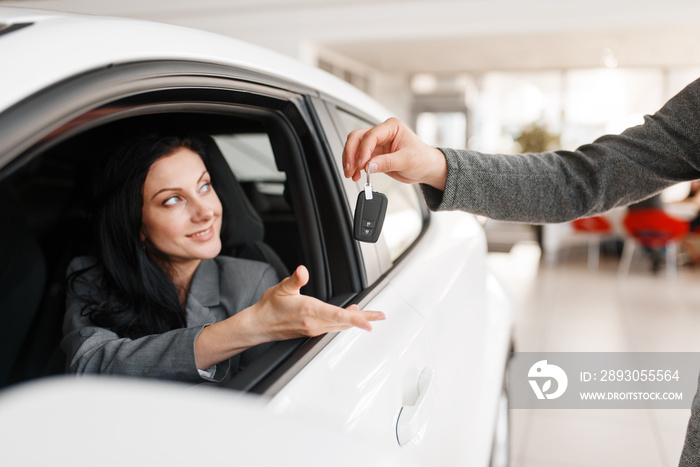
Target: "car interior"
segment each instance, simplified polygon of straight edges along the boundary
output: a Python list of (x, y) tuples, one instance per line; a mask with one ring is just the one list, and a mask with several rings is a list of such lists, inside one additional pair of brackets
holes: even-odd
[[(333, 283), (327, 264), (342, 253), (331, 243), (319, 238), (318, 213), (309, 200), (312, 195), (304, 186), (317, 169), (299, 156), (300, 144), (276, 115), (252, 112), (153, 112), (70, 128), (63, 137), (56, 137), (12, 167), (0, 173), (0, 202), (5, 212), (1, 222), (0, 262), (3, 266), (0, 278), (0, 317), (4, 324), (0, 329), (0, 388), (15, 383), (64, 371), (65, 357), (59, 347), (65, 301), (65, 271), (72, 258), (90, 253), (91, 238), (90, 219), (94, 174), (101, 166), (102, 148), (108, 148), (125, 136), (141, 132), (184, 132), (205, 138), (213, 183), (224, 208), (222, 235), (223, 254), (267, 262), (276, 269), (281, 280), (300, 264), (307, 264), (313, 279), (303, 293), (339, 304), (359, 290), (358, 282), (347, 278), (349, 273), (335, 274)], [(307, 341), (297, 339), (275, 345), (230, 384), (234, 389), (251, 390)], [(332, 223), (323, 222), (323, 229), (333, 229)]]

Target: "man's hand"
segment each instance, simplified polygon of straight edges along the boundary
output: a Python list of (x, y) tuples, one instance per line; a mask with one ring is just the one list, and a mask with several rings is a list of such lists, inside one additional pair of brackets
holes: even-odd
[(443, 191), (447, 174), (447, 164), (444, 156), (441, 151), (424, 143), (419, 137), (397, 118), (391, 118), (386, 121), (372, 128), (355, 130), (348, 135), (343, 154), (343, 164), (345, 176), (357, 182), (361, 177), (361, 171), (365, 169), (369, 161), (371, 173), (385, 173), (395, 179), (405, 183), (425, 183)]

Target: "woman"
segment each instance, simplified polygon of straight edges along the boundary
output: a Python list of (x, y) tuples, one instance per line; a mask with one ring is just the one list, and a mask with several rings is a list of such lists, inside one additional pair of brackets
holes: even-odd
[(202, 143), (192, 138), (150, 136), (133, 140), (110, 158), (99, 184), (95, 257), (77, 257), (69, 267), (69, 288), (62, 346), (67, 355), (69, 371), (80, 373), (104, 373), (198, 382), (203, 380), (220, 381), (236, 372), (260, 351), (260, 344), (302, 336), (314, 336), (355, 326), (371, 331), (370, 321), (385, 319), (381, 312), (360, 311), (355, 305), (345, 310), (300, 294), (300, 290), (308, 281), (308, 271), (302, 266), (278, 284), (274, 269), (264, 263), (219, 256), (221, 245), (222, 207), (208, 172)]

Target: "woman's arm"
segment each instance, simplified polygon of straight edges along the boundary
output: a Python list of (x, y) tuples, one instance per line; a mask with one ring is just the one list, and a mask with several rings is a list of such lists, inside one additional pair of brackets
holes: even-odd
[[(79, 308), (76, 303), (67, 310), (65, 327), (71, 330), (65, 334), (61, 346), (69, 358), (67, 367), (71, 372), (79, 374), (109, 374), (194, 382), (202, 381), (196, 365), (193, 349), (197, 338), (204, 326), (177, 329), (160, 334), (145, 336), (137, 339), (121, 338), (115, 333), (109, 330), (91, 325), (87, 317), (81, 316)], [(224, 375), (229, 367), (223, 368), (216, 372)]]
[(326, 333), (344, 330), (354, 326), (370, 331), (372, 328), (370, 322), (384, 319), (384, 313), (373, 311), (362, 311), (354, 305), (346, 309), (334, 306), (300, 293), (300, 289), (308, 282), (309, 276), (305, 267), (300, 266), (291, 276), (265, 291), (258, 302), (227, 319), (204, 328), (195, 343), (195, 354), (198, 368), (204, 369), (232, 357), (249, 348), (262, 343), (289, 339), (299, 337), (312, 337)]
[[(383, 313), (358, 310), (355, 306), (343, 309), (300, 294), (300, 290), (308, 281), (308, 273), (305, 267), (299, 267), (292, 276), (265, 290), (260, 299), (250, 306), (222, 321), (169, 331), (136, 339), (122, 338), (110, 330), (93, 325), (88, 317), (81, 313), (85, 302), (80, 298), (93, 290), (87, 285), (99, 279), (96, 270), (88, 271), (83, 280), (75, 284), (76, 290), (69, 292), (64, 323), (64, 336), (61, 345), (69, 358), (69, 371), (80, 374), (89, 373), (113, 374), (195, 382), (203, 381), (199, 371), (218, 365), (213, 380), (220, 381), (229, 370), (228, 359), (258, 344), (305, 336), (314, 336), (355, 326), (371, 330), (370, 320), (384, 319)], [(263, 272), (260, 277), (258, 288), (268, 287), (276, 275)], [(250, 303), (261, 295), (261, 290), (250, 290), (245, 303)], [(79, 260), (72, 262), (69, 272), (82, 269), (86, 262)]]
[[(68, 357), (67, 370), (79, 374), (109, 374), (197, 382), (201, 382), (202, 378), (198, 372), (194, 352), (195, 342), (204, 325), (178, 329), (160, 334), (146, 336), (136, 339), (123, 338), (111, 330), (94, 325), (83, 312), (86, 300), (98, 293), (96, 288), (101, 282), (101, 272), (94, 259), (89, 257), (77, 257), (70, 263), (67, 274), (72, 278), (74, 273), (80, 275), (72, 280), (68, 292), (63, 327), (64, 336), (61, 342), (61, 347)], [(228, 370), (228, 363), (217, 368), (216, 380), (223, 378)]]

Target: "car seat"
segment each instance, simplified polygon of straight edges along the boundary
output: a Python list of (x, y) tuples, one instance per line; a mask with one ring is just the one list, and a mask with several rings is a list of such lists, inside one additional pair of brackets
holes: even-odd
[(5, 214), (0, 222), (0, 266), (0, 311), (3, 323), (0, 333), (0, 387), (34, 378), (64, 372), (65, 357), (58, 347), (62, 334), (62, 320), (65, 307), (65, 274), (68, 263), (84, 242), (84, 233), (87, 221), (86, 214), (78, 207), (78, 200), (87, 199), (76, 191), (76, 176), (71, 165), (50, 157), (42, 157), (31, 162), (13, 177), (4, 180), (0, 189), (0, 202)]
[(3, 215), (0, 221), (0, 300), (0, 319), (3, 323), (0, 327), (0, 387), (7, 385), (10, 381), (12, 371), (23, 350), (23, 346), (39, 310), (47, 277), (45, 259), (38, 241), (29, 228), (23, 214), (18, 210), (9, 193), (4, 189), (0, 197), (0, 204), (3, 208)]
[(271, 247), (264, 242), (265, 232), (264, 223), (248, 199), (241, 185), (231, 170), (222, 153), (212, 137), (204, 137), (206, 162), (211, 173), (213, 185), (222, 203), (223, 211), (223, 217), (221, 237), (222, 241), (222, 254), (230, 256), (261, 261), (269, 264), (274, 267), (280, 279), (288, 276), (289, 272), (283, 261)]

